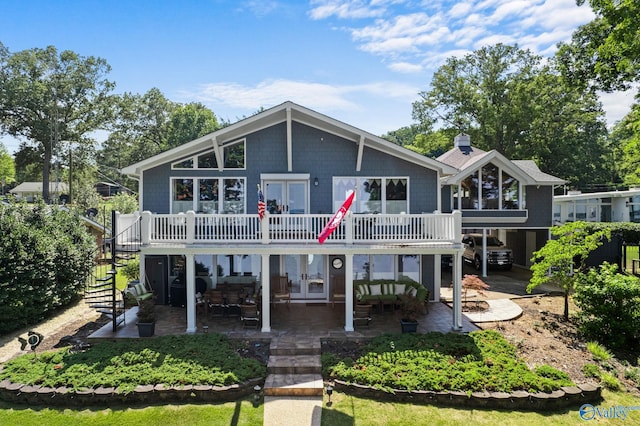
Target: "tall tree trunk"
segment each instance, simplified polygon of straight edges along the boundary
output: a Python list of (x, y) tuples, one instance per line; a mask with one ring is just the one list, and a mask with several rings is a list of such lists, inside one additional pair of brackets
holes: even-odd
[(44, 152), (43, 169), (42, 196), (45, 203), (49, 204), (50, 195), (49, 191), (50, 171), (50, 167), (52, 154), (52, 150), (50, 145), (46, 141), (44, 144)]
[(569, 301), (568, 303), (569, 292), (567, 291), (565, 291), (564, 296), (564, 319), (565, 321), (569, 321)]

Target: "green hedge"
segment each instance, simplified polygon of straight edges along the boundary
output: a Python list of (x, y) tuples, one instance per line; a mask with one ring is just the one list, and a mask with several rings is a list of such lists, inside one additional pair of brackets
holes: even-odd
[(28, 326), (46, 318), (60, 308), (78, 299), (93, 268), (96, 249), (95, 240), (88, 231), (78, 215), (67, 210), (43, 204), (30, 205), (22, 204), (0, 205), (0, 335)]

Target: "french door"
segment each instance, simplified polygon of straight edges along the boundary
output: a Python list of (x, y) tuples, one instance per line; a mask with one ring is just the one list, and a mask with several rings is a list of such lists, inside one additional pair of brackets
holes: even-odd
[(282, 265), (291, 282), (291, 298), (303, 300), (327, 300), (327, 281), (325, 278), (325, 256), (309, 254), (310, 255), (285, 255), (281, 257), (284, 264)]
[(265, 196), (266, 208), (270, 214), (304, 214), (308, 212), (309, 208), (309, 198), (308, 200), (309, 187), (308, 180), (265, 180)]

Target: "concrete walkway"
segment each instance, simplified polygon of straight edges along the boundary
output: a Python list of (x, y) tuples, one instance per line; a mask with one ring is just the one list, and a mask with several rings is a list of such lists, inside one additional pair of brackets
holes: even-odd
[(463, 312), (464, 317), (465, 316), (474, 323), (492, 322), (512, 320), (521, 316), (523, 311), (522, 311), (521, 307), (509, 299), (498, 299), (494, 300), (485, 300), (489, 307), (485, 312)]
[(321, 424), (322, 404), (322, 397), (286, 397), (264, 396), (264, 426), (300, 426), (305, 425), (318, 426)]

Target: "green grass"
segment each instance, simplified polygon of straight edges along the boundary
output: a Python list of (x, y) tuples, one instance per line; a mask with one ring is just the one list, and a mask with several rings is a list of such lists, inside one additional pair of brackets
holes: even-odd
[[(331, 426), (342, 426), (365, 425), (369, 426), (440, 425), (452, 426), (459, 425), (489, 426), (498, 425), (523, 426), (538, 425), (582, 425), (586, 422), (579, 417), (580, 404), (566, 410), (551, 412), (529, 412), (483, 409), (462, 409), (456, 408), (383, 402), (355, 397), (338, 392), (334, 392), (331, 399), (332, 405), (328, 408), (326, 395), (322, 413), (322, 425)], [(640, 405), (640, 399), (626, 392), (614, 392), (603, 390), (604, 401), (596, 405), (600, 407), (623, 406), (627, 407)], [(619, 419), (598, 419), (597, 424), (610, 424), (615, 425), (640, 423), (640, 411), (631, 411), (625, 423)]]
[(220, 404), (194, 405), (190, 404), (180, 405), (170, 405), (147, 407), (130, 407), (74, 409), (35, 407), (12, 405), (0, 402), (0, 425), (42, 426), (66, 426), (71, 424), (75, 426), (150, 425), (161, 425), (165, 426), (180, 425), (196, 426), (200, 425), (225, 426), (234, 424), (241, 425), (262, 425), (263, 419), (263, 403), (255, 408), (249, 398), (241, 401)]
[(474, 331), (468, 335), (452, 333), (444, 334), (436, 332), (425, 334), (383, 335), (374, 339), (362, 351), (358, 359), (345, 358), (341, 360), (328, 354), (323, 357), (323, 371), (327, 371), (332, 377), (348, 382), (371, 386), (378, 389), (389, 390), (396, 389), (442, 391), (490, 391), (511, 392), (517, 390), (533, 392), (549, 392), (572, 384), (567, 374), (547, 365), (542, 365), (532, 372), (525, 363), (517, 357), (515, 347), (495, 330)]
[(253, 378), (266, 376), (266, 367), (253, 358), (244, 358), (239, 355), (232, 341), (220, 334), (212, 334), (167, 336), (144, 340), (135, 340), (97, 343), (86, 351), (78, 353), (70, 353), (68, 348), (36, 354), (26, 354), (5, 363), (4, 368), (0, 373), (0, 380), (7, 378), (13, 382), (50, 387), (95, 388), (99, 386), (118, 387), (124, 392), (131, 391), (138, 384), (167, 384), (171, 385), (192, 384), (231, 385)]
[(587, 343), (587, 349), (592, 355), (595, 360), (604, 362), (608, 361), (612, 358), (612, 354), (607, 350), (607, 348), (600, 344), (592, 341)]

